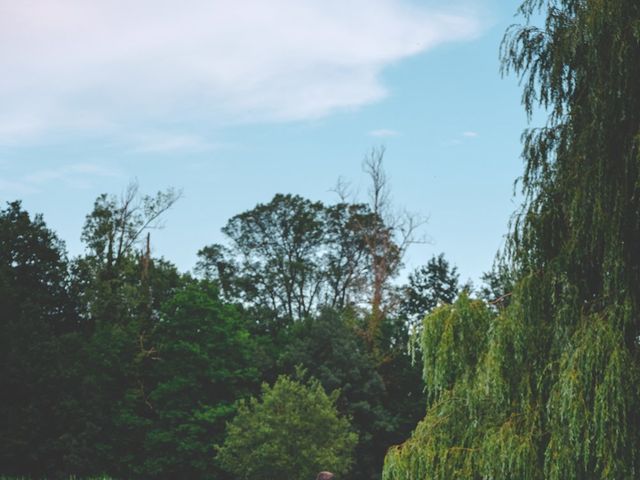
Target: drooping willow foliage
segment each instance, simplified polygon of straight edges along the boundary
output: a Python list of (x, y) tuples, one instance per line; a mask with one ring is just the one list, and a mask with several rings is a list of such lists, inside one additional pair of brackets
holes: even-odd
[[(526, 0), (519, 10), (526, 22), (507, 31), (502, 50), (505, 71), (520, 74), (524, 86), (523, 103), (530, 116), (540, 106), (550, 114), (546, 126), (523, 134), (525, 169), (522, 182), (526, 202), (514, 219), (507, 253), (519, 279), (508, 307), (495, 315), (476, 302), (463, 297), (454, 306), (444, 307), (425, 319), (423, 336), (424, 372), (428, 397), (427, 413), (407, 442), (388, 451), (383, 476), (384, 480), (453, 479), (640, 479), (640, 2), (636, 0)], [(542, 12), (545, 24), (538, 28), (531, 23)]]

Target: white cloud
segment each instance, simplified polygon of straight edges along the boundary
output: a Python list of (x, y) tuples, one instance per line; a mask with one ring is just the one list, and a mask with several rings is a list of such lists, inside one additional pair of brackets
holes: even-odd
[(20, 181), (16, 181), (6, 180), (0, 178), (0, 194), (9, 195), (13, 195), (22, 196), (34, 193), (36, 193), (38, 190), (32, 186)]
[(0, 98), (4, 115), (0, 120), (0, 143), (19, 135), (61, 130), (124, 128), (140, 122), (185, 121), (227, 122), (292, 120), (319, 117), (343, 109), (355, 108), (383, 98), (387, 93), (379, 75), (385, 67), (404, 58), (419, 54), (441, 43), (468, 39), (479, 33), (479, 24), (470, 13), (449, 13), (411, 5), (405, 0), (234, 0), (171, 0), (160, 2), (153, 0), (22, 0), (0, 4)]
[(391, 129), (377, 129), (369, 132), (369, 135), (375, 137), (391, 137), (396, 136), (400, 133), (396, 131)]
[(0, 192), (7, 194), (26, 195), (40, 192), (43, 187), (54, 182), (67, 188), (85, 189), (95, 187), (94, 183), (96, 179), (112, 177), (120, 177), (124, 175), (118, 170), (91, 163), (76, 163), (61, 166), (56, 168), (37, 170), (18, 179), (12, 180), (0, 179)]
[(479, 132), (471, 131), (465, 131), (461, 133), (459, 138), (456, 138), (444, 143), (445, 146), (450, 147), (461, 145), (465, 142), (480, 136)]
[(7, 114), (0, 116), (0, 145), (9, 145), (40, 132), (43, 126), (37, 117), (25, 115), (18, 111), (14, 111), (12, 115), (7, 115)]
[(185, 134), (159, 133), (157, 134), (150, 134), (138, 136), (132, 140), (135, 145), (132, 151), (140, 153), (176, 153), (199, 152), (211, 150), (220, 147), (220, 145), (208, 141), (196, 135)]

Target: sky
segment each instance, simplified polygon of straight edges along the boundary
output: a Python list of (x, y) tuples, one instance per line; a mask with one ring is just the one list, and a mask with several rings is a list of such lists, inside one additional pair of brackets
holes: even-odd
[(478, 280), (491, 266), (494, 255), (503, 244), (510, 216), (518, 206), (513, 184), (522, 171), (520, 135), (528, 125), (521, 103), (517, 78), (500, 76), (499, 44), (507, 27), (516, 22), (517, 0), (440, 1), (430, 0), (180, 0), (22, 0), (0, 0), (0, 171), (0, 203), (20, 199), (29, 212), (42, 213), (46, 222), (65, 241), (71, 256), (84, 252), (80, 237), (83, 221), (99, 193), (120, 194), (133, 179), (148, 194), (171, 187), (183, 190), (182, 198), (165, 217), (165, 227), (152, 233), (153, 254), (168, 258), (184, 271), (194, 268), (199, 248), (225, 239), (220, 231), (230, 217), (268, 201), (277, 193), (291, 193), (330, 203), (338, 200), (333, 189), (339, 177), (349, 181), (355, 198), (366, 199), (367, 186), (361, 160), (374, 147), (385, 146), (385, 164), (395, 205), (429, 218), (421, 233), (428, 242), (412, 247), (405, 261), (408, 272), (441, 251), (460, 271), (462, 279)]

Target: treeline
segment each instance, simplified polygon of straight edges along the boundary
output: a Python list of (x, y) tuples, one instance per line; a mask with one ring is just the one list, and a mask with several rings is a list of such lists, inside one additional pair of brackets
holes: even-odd
[[(142, 197), (134, 184), (122, 196), (100, 195), (87, 217), (81, 234), (86, 248), (84, 255), (69, 259), (63, 243), (39, 215), (30, 215), (19, 202), (8, 203), (0, 214), (0, 474), (54, 478), (102, 475), (123, 478), (235, 478), (235, 466), (249, 462), (255, 467), (252, 479), (283, 472), (272, 465), (254, 465), (275, 459), (256, 460), (229, 446), (241, 440), (226, 438), (226, 425), (236, 415), (240, 400), (259, 395), (263, 381), (272, 386), (283, 373), (273, 391), (262, 391), (264, 404), (242, 407), (250, 420), (240, 420), (260, 432), (260, 421), (280, 423), (277, 413), (251, 413), (268, 410), (268, 395), (298, 396), (300, 402), (327, 406), (315, 416), (325, 424), (347, 425), (341, 457), (334, 459), (356, 479), (378, 479), (387, 448), (407, 437), (424, 412), (425, 399), (419, 367), (407, 349), (410, 331), (425, 312), (442, 302), (451, 302), (460, 292), (458, 275), (441, 254), (411, 274), (407, 284), (399, 286), (392, 281), (401, 269), (404, 249), (414, 239), (415, 217), (385, 217), (383, 195), (368, 204), (344, 201), (329, 205), (292, 195), (277, 195), (270, 201), (231, 218), (223, 229), (229, 243), (202, 247), (195, 275), (179, 271), (171, 262), (151, 255), (149, 234), (180, 195), (172, 190)], [(299, 452), (305, 443), (301, 433), (295, 455), (281, 463), (314, 465), (314, 452)], [(312, 416), (313, 408), (289, 410), (286, 418)], [(373, 171), (382, 174), (380, 154)], [(220, 462), (221, 451), (227, 451), (227, 463)], [(339, 441), (334, 432), (325, 444)], [(378, 181), (379, 195), (388, 187)], [(308, 433), (322, 437), (322, 429)]]

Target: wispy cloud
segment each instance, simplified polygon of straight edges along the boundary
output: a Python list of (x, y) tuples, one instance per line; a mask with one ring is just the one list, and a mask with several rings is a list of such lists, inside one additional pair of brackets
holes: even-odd
[(19, 111), (15, 111), (10, 115), (4, 115), (0, 116), (0, 145), (11, 145), (25, 138), (28, 138), (40, 132), (43, 127), (42, 120), (38, 119), (34, 114), (29, 115)]
[(460, 134), (456, 139), (455, 137), (442, 145), (449, 147), (453, 147), (461, 145), (466, 142), (479, 137), (480, 135), (478, 132), (469, 130), (470, 131), (465, 131)]
[(126, 130), (128, 125), (146, 121), (189, 119), (216, 123), (293, 120), (320, 117), (344, 109), (356, 108), (384, 98), (388, 91), (379, 76), (384, 67), (426, 51), (442, 43), (470, 39), (482, 28), (471, 12), (450, 12), (412, 5), (406, 0), (271, 0), (245, 0), (125, 1), (45, 0), (39, 1), (4, 2), (0, 10), (0, 98), (6, 118), (0, 118), (0, 142), (9, 141), (20, 135), (36, 134), (56, 129), (109, 128), (115, 125)]
[(38, 189), (24, 182), (20, 181), (14, 181), (10, 180), (0, 179), (0, 194), (22, 196), (37, 193)]
[(9, 180), (0, 179), (0, 192), (7, 194), (22, 195), (37, 193), (47, 186), (54, 183), (59, 186), (64, 186), (65, 188), (86, 189), (94, 187), (97, 179), (102, 179), (110, 177), (120, 177), (124, 175), (118, 170), (100, 165), (91, 163), (76, 163), (61, 166), (56, 168), (36, 170), (17, 179)]
[(391, 129), (377, 129), (369, 132), (369, 136), (378, 137), (391, 137), (399, 135), (399, 132), (396, 131)]
[(24, 180), (27, 184), (36, 185), (41, 185), (55, 181), (64, 183), (68, 186), (74, 186), (84, 188), (89, 185), (89, 179), (93, 177), (116, 177), (121, 175), (119, 171), (98, 165), (89, 163), (78, 163), (76, 164), (65, 165), (52, 169), (46, 169), (38, 170), (25, 176)]
[(159, 133), (150, 135), (141, 135), (133, 139), (134, 146), (133, 151), (139, 153), (151, 153), (155, 154), (172, 153), (186, 153), (207, 151), (215, 149), (220, 147), (220, 145), (209, 141), (196, 135), (183, 134)]

